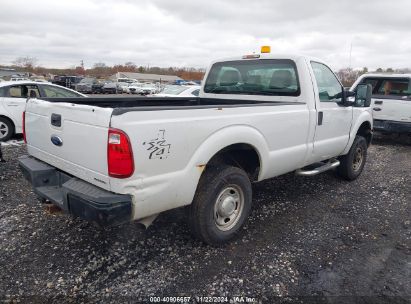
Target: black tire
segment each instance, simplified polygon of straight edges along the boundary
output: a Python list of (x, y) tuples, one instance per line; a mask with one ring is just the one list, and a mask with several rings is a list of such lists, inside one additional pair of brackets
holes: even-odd
[(355, 138), (353, 143), (349, 151), (346, 155), (340, 157), (339, 159), (341, 163), (337, 168), (337, 174), (346, 180), (350, 181), (354, 180), (359, 177), (363, 170), (367, 157), (367, 142), (365, 138), (357, 135)]
[(0, 117), (0, 142), (9, 140), (15, 133), (15, 128), (13, 123), (8, 119), (4, 117)]
[(252, 198), (252, 190), (251, 183), (248, 176), (242, 169), (226, 165), (218, 165), (211, 167), (207, 167), (203, 175), (200, 179), (194, 199), (192, 203), (189, 207), (189, 221), (192, 233), (197, 238), (210, 245), (221, 245), (232, 239), (244, 224), (251, 210)]

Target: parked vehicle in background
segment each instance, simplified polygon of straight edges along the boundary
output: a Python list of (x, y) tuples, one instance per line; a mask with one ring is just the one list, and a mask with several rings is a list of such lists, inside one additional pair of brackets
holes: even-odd
[(12, 77), (11, 76), (10, 81), (17, 81), (30, 80), (28, 78), (24, 77)]
[(116, 94), (118, 93), (118, 89), (117, 84), (116, 82), (105, 82), (102, 88), (102, 93), (105, 94)]
[(31, 78), (32, 81), (39, 82), (43, 82), (47, 83), (50, 81), (45, 80), (47, 79), (41, 78)]
[(159, 87), (152, 83), (144, 83), (140, 89), (139, 95), (149, 95), (157, 93), (159, 91)]
[(94, 84), (93, 82), (92, 89), (92, 94), (102, 94), (103, 92), (103, 90), (104, 82), (100, 81), (97, 80)]
[(117, 82), (117, 86), (120, 92), (121, 90), (121, 93), (128, 93), (130, 92), (129, 90), (129, 86), (132, 84), (129, 82)]
[(0, 82), (0, 141), (5, 141), (12, 137), (15, 134), (19, 134), (23, 132), (22, 127), (22, 115), (25, 108), (27, 97), (41, 98), (49, 98), (60, 97), (69, 98), (86, 97), (86, 96), (70, 89), (49, 83), (30, 81), (9, 81), (9, 82)]
[(84, 77), (80, 76), (54, 76), (53, 80), (51, 82), (54, 84), (69, 88), (74, 90), (75, 89), (75, 85), (81, 81)]
[(199, 92), (201, 87), (197, 85), (184, 86), (182, 85), (167, 85), (163, 90), (158, 93), (153, 95), (153, 96), (162, 97), (186, 97), (199, 96)]
[(141, 83), (133, 83), (128, 86), (128, 93), (131, 94), (140, 94), (141, 90), (141, 89), (143, 86), (143, 84)]
[(79, 92), (89, 94), (93, 92), (93, 84), (96, 84), (97, 82), (98, 81), (94, 78), (85, 78), (75, 85), (75, 90)]
[[(29, 156), (19, 158), (24, 175), (33, 184), (34, 192), (75, 216), (109, 226), (136, 219), (148, 225), (160, 212), (187, 205), (188, 222), (194, 235), (209, 244), (221, 244), (231, 239), (244, 225), (252, 206), (252, 183), (294, 171), (299, 175), (310, 176), (335, 168), (340, 176), (347, 180), (354, 180), (361, 174), (366, 161), (367, 149), (372, 137), (372, 119), (370, 107), (371, 85), (359, 85), (355, 93), (345, 91), (338, 79), (329, 67), (318, 59), (304, 56), (277, 56), (269, 54), (252, 54), (213, 62), (209, 68), (198, 97), (163, 98), (159, 97), (137, 98), (107, 98), (28, 100), (25, 114), (25, 132)], [(354, 101), (348, 98), (354, 94)]]
[(138, 80), (130, 78), (118, 78), (115, 80), (119, 83), (129, 83), (129, 84), (133, 83), (138, 82)]
[(380, 131), (394, 133), (411, 133), (411, 74), (364, 74), (353, 84), (352, 89), (354, 91), (359, 84), (370, 84), (372, 87), (372, 97), (371, 106), (373, 110), (374, 129)]

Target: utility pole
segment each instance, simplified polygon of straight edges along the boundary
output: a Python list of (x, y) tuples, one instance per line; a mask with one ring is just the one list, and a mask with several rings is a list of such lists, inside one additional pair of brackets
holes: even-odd
[(350, 44), (349, 60), (349, 68), (351, 71), (351, 67), (352, 53), (352, 40)]

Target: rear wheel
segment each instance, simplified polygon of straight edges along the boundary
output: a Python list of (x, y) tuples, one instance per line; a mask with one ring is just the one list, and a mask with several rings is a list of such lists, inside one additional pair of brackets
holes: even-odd
[(14, 134), (15, 130), (13, 123), (8, 119), (3, 117), (0, 117), (0, 141), (6, 141), (11, 138)]
[(189, 211), (189, 220), (192, 232), (196, 237), (208, 244), (213, 245), (220, 245), (232, 239), (243, 225), (250, 212), (252, 199), (252, 192), (251, 183), (247, 175), (242, 169), (225, 165), (221, 165), (207, 168), (200, 180), (197, 191)]
[(356, 179), (360, 175), (364, 168), (367, 156), (367, 142), (365, 138), (357, 135), (355, 138), (350, 150), (346, 155), (340, 157), (341, 164), (337, 167), (337, 171), (338, 175), (345, 179), (350, 181)]

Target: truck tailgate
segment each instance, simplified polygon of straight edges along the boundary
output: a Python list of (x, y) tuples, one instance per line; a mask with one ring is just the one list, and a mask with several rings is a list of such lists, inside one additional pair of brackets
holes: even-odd
[(111, 108), (104, 108), (86, 105), (82, 105), (67, 103), (56, 103), (35, 99), (30, 99), (27, 104), (25, 118), (25, 128), (27, 143), (27, 147), (29, 154), (59, 169), (104, 189), (110, 190), (110, 181), (108, 176), (107, 159), (107, 140), (112, 110)]

